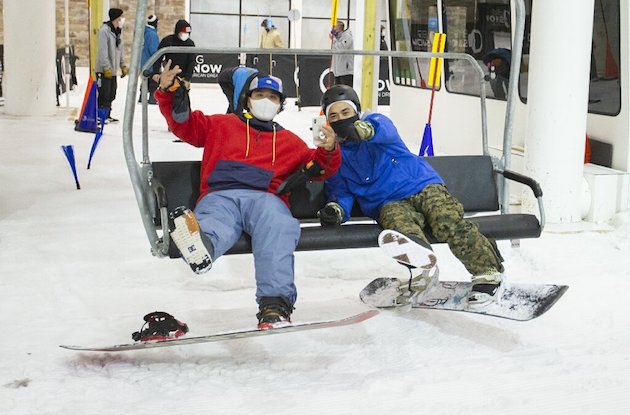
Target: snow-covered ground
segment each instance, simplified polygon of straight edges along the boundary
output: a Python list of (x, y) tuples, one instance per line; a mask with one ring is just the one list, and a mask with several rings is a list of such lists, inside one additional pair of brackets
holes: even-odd
[[(524, 240), (518, 250), (500, 241), (508, 278), (513, 281), (568, 284), (570, 289), (548, 314), (526, 323), (472, 315), (437, 311), (385, 312), (361, 325), (225, 342), (119, 353), (79, 353), (58, 348), (60, 344), (102, 345), (129, 342), (131, 332), (140, 328), (145, 312), (164, 310), (189, 324), (192, 336), (255, 326), (253, 259), (248, 255), (222, 257), (208, 274), (196, 277), (182, 261), (152, 258), (131, 187), (122, 149), (122, 124), (107, 126), (89, 171), (85, 167), (94, 135), (74, 131), (71, 114), (62, 108), (55, 117), (29, 118), (0, 116), (0, 325), (6, 334), (0, 344), (0, 414), (360, 414), (419, 413), (442, 414), (630, 414), (630, 313), (625, 298), (630, 290), (630, 214), (619, 214), (611, 224), (548, 225), (540, 239)], [(299, 295), (294, 322), (346, 316), (367, 308), (358, 301), (358, 291), (375, 276), (404, 275), (406, 271), (375, 249), (296, 253), (296, 279)], [(149, 107), (152, 160), (199, 158), (199, 150), (174, 142), (155, 106)], [(207, 112), (223, 112), (227, 102), (217, 87), (193, 85), (192, 106)], [(310, 141), (308, 127), (315, 109), (299, 111), (290, 104), (278, 120)], [(466, 273), (445, 246), (437, 245), (442, 279), (466, 279)], [(81, 190), (77, 190), (60, 146), (74, 144)], [(122, 80), (113, 115), (122, 118), (127, 80)], [(84, 93), (85, 74), (72, 94), (72, 106), (79, 107)], [(140, 109), (137, 105), (135, 136), (140, 137)]]

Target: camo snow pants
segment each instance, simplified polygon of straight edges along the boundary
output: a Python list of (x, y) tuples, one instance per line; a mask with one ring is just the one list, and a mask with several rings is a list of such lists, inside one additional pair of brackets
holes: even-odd
[(449, 193), (445, 186), (433, 184), (426, 187), (420, 192), (405, 199), (392, 202), (383, 205), (380, 211), (380, 225), (386, 229), (392, 229), (410, 236), (418, 237), (428, 243), (425, 231), (430, 232), (437, 241), (447, 243), (453, 253), (473, 276), (496, 271), (503, 272), (502, 260), (496, 244), (480, 233), (477, 225), (463, 218), (464, 210), (460, 202)]

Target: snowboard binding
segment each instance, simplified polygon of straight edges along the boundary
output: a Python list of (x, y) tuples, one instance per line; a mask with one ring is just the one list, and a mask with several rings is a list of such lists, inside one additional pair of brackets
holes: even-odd
[(359, 296), (362, 302), (371, 306), (379, 308), (410, 306), (416, 303), (422, 303), (430, 291), (436, 286), (439, 281), (439, 271), (437, 265), (431, 269), (422, 271), (422, 273), (414, 277), (411, 268), (409, 268), (410, 275), (408, 281), (396, 278), (376, 278), (371, 282), (360, 292)]
[(178, 338), (185, 334), (189, 331), (187, 324), (181, 322), (168, 313), (156, 311), (143, 316), (145, 322), (139, 331), (132, 333), (132, 339), (137, 342), (159, 341)]

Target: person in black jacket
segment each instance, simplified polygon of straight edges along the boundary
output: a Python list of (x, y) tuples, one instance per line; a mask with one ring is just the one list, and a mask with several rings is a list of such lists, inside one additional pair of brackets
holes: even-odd
[[(153, 69), (153, 79), (159, 83), (159, 75), (161, 71), (162, 64), (171, 59), (172, 67), (178, 66), (182, 71), (178, 76), (183, 79), (187, 89), (189, 89), (193, 71), (195, 64), (195, 54), (167, 53), (162, 58), (155, 62)], [(174, 33), (163, 38), (159, 43), (158, 50), (166, 47), (175, 46), (183, 46), (194, 47), (195, 43), (190, 39), (191, 27), (189, 23), (185, 20), (181, 19), (176, 22)]]

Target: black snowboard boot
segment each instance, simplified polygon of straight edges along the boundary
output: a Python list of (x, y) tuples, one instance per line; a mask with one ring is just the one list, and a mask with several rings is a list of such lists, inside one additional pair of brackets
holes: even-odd
[(293, 307), (285, 297), (262, 297), (259, 303), (259, 313), (255, 314), (258, 319), (258, 329), (264, 330), (291, 325), (290, 317), (293, 310)]

